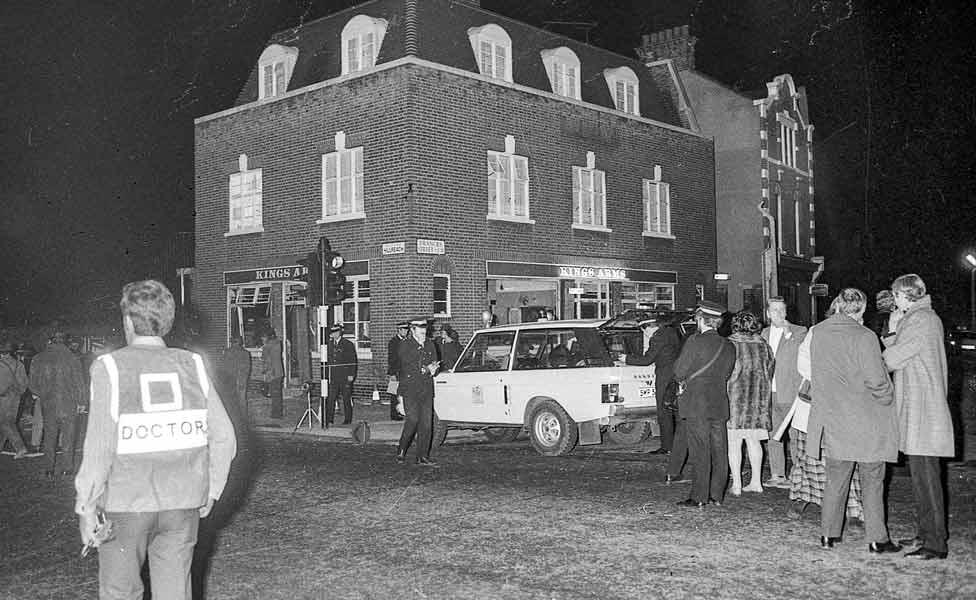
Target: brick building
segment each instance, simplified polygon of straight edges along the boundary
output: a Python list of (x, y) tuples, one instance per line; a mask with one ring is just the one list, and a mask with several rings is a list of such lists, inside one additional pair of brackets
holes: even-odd
[(716, 215), (718, 271), (730, 275), (718, 290), (725, 294), (730, 311), (749, 308), (762, 315), (765, 297), (776, 295), (786, 298), (791, 320), (807, 324), (815, 320), (816, 308), (810, 287), (823, 270), (823, 258), (815, 255), (815, 204), (812, 148), (814, 127), (810, 120), (805, 89), (796, 85), (789, 73), (777, 76), (758, 94), (741, 93), (695, 70), (695, 37), (689, 34), (688, 25), (645, 36), (639, 53), (651, 69), (666, 66), (677, 72), (685, 88), (701, 132), (714, 139), (716, 170)]
[(195, 120), (196, 247), (193, 297), (202, 318), (206, 346), (219, 349), (232, 332), (242, 333), (253, 348), (258, 328), (270, 325), (286, 338), (292, 377), (304, 377), (321, 334), (316, 315), (306, 309), (298, 263), (324, 235), (345, 258), (348, 298), (334, 313), (359, 350), (362, 390), (385, 377), (386, 344), (398, 319), (419, 314), (452, 324), (466, 341), (488, 310), (499, 323), (535, 320), (548, 309), (558, 318), (607, 316), (638, 303), (677, 308), (692, 305), (698, 293), (710, 294), (715, 264), (713, 143), (697, 131), (679, 82), (671, 72), (482, 10), (477, 3), (445, 0), (374, 0), (275, 35), (259, 58), (234, 107)]

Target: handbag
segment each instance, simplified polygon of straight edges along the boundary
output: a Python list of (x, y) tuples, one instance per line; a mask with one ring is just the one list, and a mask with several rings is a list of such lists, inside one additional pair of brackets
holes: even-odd
[(665, 389), (664, 407), (669, 410), (673, 411), (677, 411), (678, 407), (678, 401), (685, 391), (688, 381), (700, 375), (708, 369), (719, 357), (723, 348), (720, 346), (718, 350), (712, 358), (702, 367), (697, 370), (682, 381), (676, 380), (672, 380)]

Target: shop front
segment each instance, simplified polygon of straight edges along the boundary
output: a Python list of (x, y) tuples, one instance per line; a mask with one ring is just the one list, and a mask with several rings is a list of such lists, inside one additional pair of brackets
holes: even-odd
[[(255, 359), (261, 359), (262, 334), (272, 328), (282, 341), (283, 359), (289, 384), (299, 384), (313, 377), (312, 365), (319, 365), (318, 347), (325, 342), (324, 320), (317, 310), (308, 310), (306, 295), (306, 284), (303, 280), (307, 275), (307, 268), (288, 264), (224, 272), (224, 285), (226, 289), (226, 343), (235, 333), (243, 338), (245, 346)], [(355, 343), (360, 359), (372, 359), (370, 332), (370, 294), (368, 261), (348, 261), (343, 271), (346, 275), (346, 298), (341, 305), (333, 307), (333, 322), (343, 325), (345, 336)]]
[(675, 289), (677, 274), (673, 271), (658, 271), (612, 266), (487, 261), (487, 296), (495, 324), (512, 324), (545, 319), (575, 319), (608, 318), (624, 310), (637, 307), (671, 309), (675, 308)]

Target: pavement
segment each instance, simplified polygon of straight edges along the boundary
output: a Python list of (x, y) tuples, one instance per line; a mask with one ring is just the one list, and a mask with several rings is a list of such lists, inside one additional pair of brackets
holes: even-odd
[[(352, 422), (347, 425), (340, 423), (344, 420), (341, 403), (335, 413), (336, 423), (323, 428), (318, 418), (304, 415), (309, 405), (299, 388), (288, 387), (284, 393), (283, 417), (279, 419), (270, 419), (270, 399), (262, 397), (257, 390), (249, 390), (247, 412), (253, 431), (262, 433), (310, 436), (328, 439), (332, 441), (346, 441), (354, 443), (362, 443), (361, 423), (365, 420), (369, 428), (368, 443), (398, 443), (404, 421), (390, 420), (390, 405), (370, 400), (354, 399)], [(480, 432), (467, 430), (453, 430), (448, 432), (446, 443), (456, 440), (471, 439), (487, 439)], [(313, 397), (313, 408), (318, 411), (318, 404)]]

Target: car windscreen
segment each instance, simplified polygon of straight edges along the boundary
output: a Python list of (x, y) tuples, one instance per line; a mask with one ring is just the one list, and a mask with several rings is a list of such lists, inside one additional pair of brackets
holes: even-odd
[(551, 329), (530, 329), (520, 331), (516, 344), (514, 370), (613, 366), (610, 355), (597, 329), (567, 328), (553, 328)]

